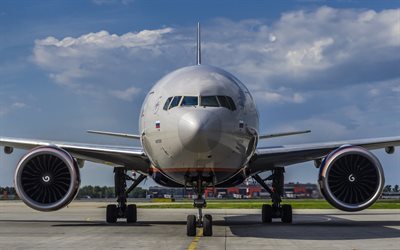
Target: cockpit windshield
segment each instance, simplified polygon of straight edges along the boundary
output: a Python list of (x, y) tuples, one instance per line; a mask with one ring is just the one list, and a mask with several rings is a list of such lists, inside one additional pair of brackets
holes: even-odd
[(170, 105), (169, 109), (173, 108), (179, 105), (180, 101), (182, 97), (183, 96), (175, 96), (172, 101)]
[(185, 96), (182, 101), (181, 106), (197, 106), (198, 104), (198, 97), (196, 96)]
[(217, 97), (215, 96), (201, 96), (201, 104), (199, 105), (206, 107), (218, 107), (220, 106), (217, 100)]
[[(232, 111), (236, 110), (236, 107), (234, 102), (232, 98), (227, 96), (199, 96), (201, 97), (195, 96), (175, 96), (173, 97), (169, 97), (166, 101), (163, 108), (164, 110), (168, 110), (178, 106), (200, 106), (205, 108), (208, 107), (223, 107), (228, 109)], [(200, 98), (200, 102), (199, 104), (199, 100)]]

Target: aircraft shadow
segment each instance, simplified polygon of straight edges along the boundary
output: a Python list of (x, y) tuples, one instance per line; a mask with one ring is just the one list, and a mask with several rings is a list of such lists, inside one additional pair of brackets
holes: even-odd
[[(371, 220), (363, 221), (356, 221), (339, 218), (331, 215), (311, 214), (306, 215), (293, 215), (293, 224), (286, 224), (277, 219), (268, 224), (260, 223), (260, 215), (245, 215), (225, 217), (225, 225), (229, 227), (233, 235), (239, 237), (275, 238), (277, 239), (312, 240), (348, 240), (369, 239), (396, 238), (400, 237), (400, 231), (391, 227), (400, 227), (400, 221), (375, 221)], [(375, 215), (367, 214), (373, 216)]]
[(51, 226), (58, 227), (74, 227), (78, 226), (83, 227), (87, 226), (88, 227), (99, 226), (120, 227), (140, 227), (144, 226), (161, 225), (186, 225), (186, 221), (139, 221), (135, 223), (127, 223), (123, 221), (115, 223), (110, 224), (103, 221), (93, 221), (89, 222), (85, 221), (81, 221), (80, 223), (69, 223), (71, 222), (65, 223), (55, 224)]
[[(335, 217), (335, 214), (306, 214), (294, 215), (292, 224), (281, 223), (279, 219), (274, 219), (273, 223), (265, 224), (261, 223), (260, 215), (252, 214), (245, 215), (225, 216), (221, 219), (212, 221), (215, 227), (229, 227), (232, 236), (241, 237), (271, 238), (278, 239), (311, 240), (347, 240), (396, 238), (400, 237), (400, 230), (390, 227), (400, 227), (400, 221), (376, 221), (372, 220), (356, 221)], [(49, 224), (53, 227), (149, 227), (159, 225), (176, 225), (185, 226), (187, 221), (139, 221), (135, 223), (128, 223), (121, 221), (113, 224), (109, 224), (103, 221), (86, 221), (46, 220), (0, 220), (0, 223), (30, 223)], [(374, 214), (363, 214), (370, 216), (383, 215), (378, 213)], [(215, 235), (219, 231), (215, 228)], [(398, 215), (396, 212), (392, 215)]]

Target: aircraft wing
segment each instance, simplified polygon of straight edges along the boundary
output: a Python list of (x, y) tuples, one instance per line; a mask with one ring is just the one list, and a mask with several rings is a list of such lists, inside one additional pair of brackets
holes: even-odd
[(112, 146), (108, 145), (86, 144), (82, 143), (60, 142), (40, 140), (13, 138), (5, 138), (0, 137), (0, 146), (12, 148), (26, 149), (27, 150), (40, 146), (57, 146), (69, 152), (74, 157), (80, 160), (85, 160), (98, 163), (115, 166), (124, 166), (130, 169), (147, 173), (149, 168), (149, 161), (142, 148), (136, 147)]
[(399, 146), (400, 146), (400, 136), (395, 137), (375, 138), (332, 142), (291, 145), (271, 147), (261, 147), (257, 148), (256, 152), (249, 164), (250, 173), (257, 173), (263, 171), (272, 169), (277, 167), (281, 167), (304, 162), (323, 158), (329, 154), (333, 150), (344, 145), (349, 145), (360, 146), (369, 150)]

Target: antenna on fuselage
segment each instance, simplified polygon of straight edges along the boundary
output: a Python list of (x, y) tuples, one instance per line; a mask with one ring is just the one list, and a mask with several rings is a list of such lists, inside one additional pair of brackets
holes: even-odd
[(200, 22), (198, 22), (197, 29), (197, 65), (201, 65), (201, 37), (200, 26)]

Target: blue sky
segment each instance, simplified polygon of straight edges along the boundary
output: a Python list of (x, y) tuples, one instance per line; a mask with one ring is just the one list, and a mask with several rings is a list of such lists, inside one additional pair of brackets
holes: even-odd
[[(114, 0), (72, 1), (5, 1), (0, 2), (0, 136), (8, 136), (111, 144), (138, 145), (131, 141), (85, 134), (86, 129), (98, 129), (137, 134), (139, 110), (146, 93), (157, 80), (172, 70), (195, 63), (195, 29), (197, 21), (201, 21), (203, 29), (203, 63), (221, 67), (231, 72), (244, 82), (253, 93), (260, 111), (262, 132), (273, 132), (297, 129), (311, 129), (313, 134), (272, 140), (267, 145), (286, 144), (400, 135), (400, 1), (326, 1), (310, 0), (288, 1), (167, 1)], [(112, 168), (88, 163), (82, 171), (82, 184), (113, 185)], [(381, 151), (374, 152), (382, 160), (388, 184), (400, 183), (400, 153), (388, 156)], [(0, 153), (0, 186), (12, 185), (12, 177), (16, 163), (24, 152), (19, 150), (10, 157)], [(316, 182), (318, 173), (311, 163), (288, 168), (286, 181)]]

